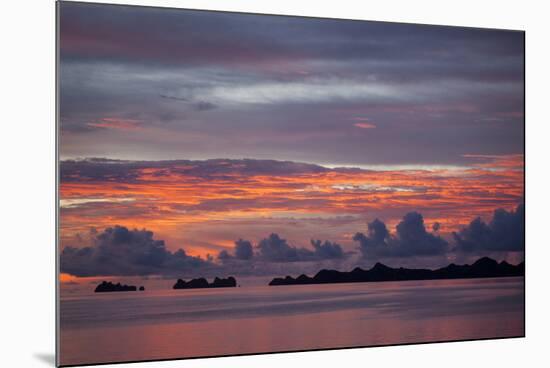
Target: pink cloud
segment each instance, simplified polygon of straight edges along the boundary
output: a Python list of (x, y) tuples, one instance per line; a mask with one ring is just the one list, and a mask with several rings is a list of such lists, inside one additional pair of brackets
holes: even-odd
[(371, 129), (376, 128), (376, 125), (370, 123), (364, 122), (360, 122), (362, 123), (355, 123), (354, 126), (363, 129)]
[(96, 122), (88, 123), (87, 125), (92, 127), (109, 129), (122, 130), (134, 130), (141, 129), (141, 122), (137, 120), (130, 119), (108, 118), (103, 118)]

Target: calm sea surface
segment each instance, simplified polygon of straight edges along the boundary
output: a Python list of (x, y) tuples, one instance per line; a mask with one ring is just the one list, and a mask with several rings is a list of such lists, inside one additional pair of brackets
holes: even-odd
[(523, 277), (494, 279), (423, 281), (289, 286), (270, 287), (266, 286), (194, 290), (163, 290), (123, 293), (93, 294), (63, 297), (60, 304), (61, 320), (61, 365), (222, 355), (345, 347), (519, 336), (524, 335), (524, 310)]

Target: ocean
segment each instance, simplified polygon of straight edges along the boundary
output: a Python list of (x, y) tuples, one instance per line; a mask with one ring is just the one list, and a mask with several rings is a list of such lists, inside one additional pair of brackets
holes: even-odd
[(92, 292), (76, 295), (63, 295), (60, 302), (60, 363), (64, 365), (197, 357), (335, 348), (520, 336), (524, 336), (524, 277), (515, 278), (419, 281), (283, 286), (246, 286), (234, 288), (183, 290), (159, 290), (97, 294)]

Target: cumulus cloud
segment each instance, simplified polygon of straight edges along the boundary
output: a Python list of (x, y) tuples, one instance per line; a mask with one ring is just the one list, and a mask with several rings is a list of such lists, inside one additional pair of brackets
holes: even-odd
[(332, 259), (343, 258), (344, 254), (340, 245), (326, 241), (322, 244), (320, 240), (311, 240), (314, 251), (306, 248), (289, 245), (285, 239), (281, 238), (278, 234), (273, 233), (268, 237), (263, 239), (257, 244), (258, 253), (258, 257), (264, 260), (272, 262), (287, 262), (310, 261), (316, 261)]
[(489, 223), (486, 223), (479, 217), (475, 219), (466, 227), (457, 232), (452, 233), (456, 244), (455, 250), (468, 253), (471, 252), (486, 251), (519, 252), (524, 250), (525, 242), (525, 213), (524, 204), (519, 204), (515, 210), (507, 211), (504, 209), (499, 209), (495, 210), (492, 218)]
[(218, 259), (224, 262), (231, 260), (236, 260), (272, 262), (295, 262), (318, 261), (338, 259), (342, 259), (347, 255), (339, 244), (329, 241), (311, 240), (312, 250), (304, 247), (297, 247), (289, 244), (286, 239), (282, 238), (277, 233), (272, 233), (267, 237), (259, 241), (255, 248), (250, 241), (241, 239), (237, 240), (232, 251), (223, 250), (218, 253)]
[(436, 234), (427, 231), (421, 214), (417, 212), (410, 212), (405, 215), (402, 220), (396, 227), (396, 233), (391, 235), (385, 224), (378, 219), (368, 224), (368, 234), (358, 233), (352, 239), (359, 242), (359, 249), (364, 258), (399, 257), (422, 256), (431, 256), (444, 254), (448, 249), (448, 242)]
[(344, 253), (341, 246), (339, 244), (328, 241), (322, 243), (321, 240), (311, 240), (311, 244), (314, 248), (314, 252), (319, 258), (324, 259), (334, 259), (343, 258), (345, 254)]
[(218, 259), (222, 261), (233, 259), (244, 260), (250, 260), (254, 256), (253, 247), (250, 241), (240, 239), (235, 242), (233, 252), (231, 253), (227, 250), (223, 250), (218, 253)]
[(253, 249), (252, 245), (249, 241), (241, 239), (240, 239), (235, 242), (235, 257), (238, 259), (247, 260), (252, 258), (253, 256)]
[(258, 243), (257, 247), (259, 251), (259, 256), (265, 260), (277, 262), (297, 261), (308, 252), (301, 252), (296, 248), (291, 246), (287, 243), (286, 239), (281, 238), (278, 234), (273, 233), (268, 237), (263, 239)]
[(122, 276), (160, 274), (178, 274), (214, 265), (212, 263), (201, 258), (187, 255), (184, 249), (180, 249), (174, 252), (167, 250), (163, 240), (156, 240), (152, 231), (135, 229), (131, 230), (125, 227), (117, 225), (106, 229), (93, 237), (91, 246), (79, 248), (68, 246), (63, 249), (60, 256), (60, 264), (61, 272), (79, 276)]
[(223, 261), (228, 260), (233, 258), (233, 257), (227, 250), (223, 250), (218, 253), (218, 259), (222, 260)]

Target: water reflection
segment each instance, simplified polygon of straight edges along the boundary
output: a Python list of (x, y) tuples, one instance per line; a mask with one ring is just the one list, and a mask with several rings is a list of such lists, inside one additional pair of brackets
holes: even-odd
[(516, 336), (524, 335), (524, 317), (523, 278), (457, 280), (292, 286), (197, 290), (166, 290), (143, 294), (130, 294), (88, 295), (64, 298), (61, 302), (61, 359), (64, 364), (174, 358), (328, 348)]

